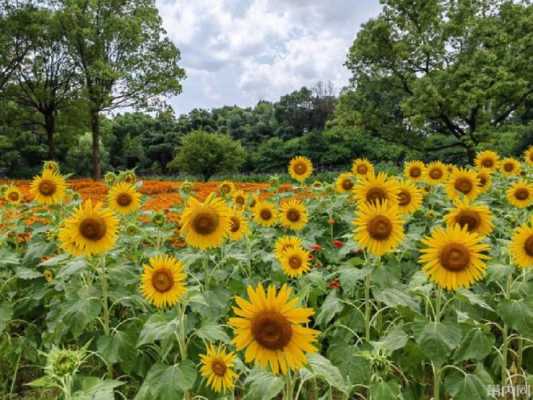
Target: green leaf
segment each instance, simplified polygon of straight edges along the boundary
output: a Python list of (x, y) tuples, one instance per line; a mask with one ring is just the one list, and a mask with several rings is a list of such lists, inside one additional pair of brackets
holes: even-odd
[(64, 279), (86, 268), (87, 267), (87, 263), (85, 259), (83, 258), (76, 258), (65, 265), (60, 269), (57, 275), (57, 278), (61, 278)]
[(371, 384), (370, 389), (370, 399), (383, 400), (396, 400), (400, 398), (400, 385), (394, 382), (379, 382)]
[(343, 309), (343, 305), (340, 301), (337, 295), (336, 291), (331, 291), (326, 298), (323, 303), (317, 316), (317, 323), (320, 325), (327, 325), (335, 316), (337, 314)]
[(533, 305), (529, 302), (522, 300), (502, 300), (497, 307), (497, 313), (507, 325), (516, 330), (523, 335), (528, 336), (533, 335)]
[(460, 298), (462, 297), (466, 299), (470, 304), (475, 305), (490, 311), (494, 311), (495, 310), (482, 299), (477, 295), (470, 291), (466, 289), (461, 289), (457, 290), (456, 295)]
[(114, 389), (119, 386), (123, 385), (123, 382), (116, 380), (104, 380), (94, 377), (83, 377), (81, 380), (81, 390), (75, 392), (72, 398), (74, 400), (115, 400)]
[(197, 375), (194, 365), (191, 361), (187, 360), (185, 362), (169, 366), (160, 363), (154, 364), (147, 374), (141, 387), (135, 398), (136, 400), (147, 399), (170, 400), (183, 398), (183, 392), (191, 389), (194, 385)]
[(461, 332), (457, 326), (440, 322), (428, 322), (419, 334), (416, 340), (428, 359), (437, 362), (442, 362), (446, 360), (451, 351), (455, 349), (459, 344), (461, 340)]
[(158, 313), (150, 316), (150, 317), (145, 323), (142, 329), (137, 343), (137, 347), (157, 341), (167, 339), (175, 333), (177, 328), (177, 321), (170, 313), (164, 314)]
[(347, 267), (343, 267), (339, 272), (339, 278), (342, 288), (348, 293), (353, 295), (358, 285), (358, 282), (362, 280), (371, 272), (371, 268), (363, 268)]
[(197, 336), (208, 341), (221, 341), (225, 343), (230, 343), (230, 338), (221, 326), (215, 322), (207, 322), (199, 328), (196, 332)]
[(24, 280), (29, 280), (33, 279), (40, 278), (42, 277), (42, 273), (34, 269), (29, 268), (21, 266), (20, 266), (16, 268), (15, 272), (17, 277)]
[(3, 303), (1, 304), (0, 305), (0, 334), (3, 332), (6, 327), (8, 322), (12, 319), (13, 315), (13, 307), (11, 304), (7, 303)]
[(63, 253), (58, 255), (57, 255), (46, 260), (38, 264), (40, 266), (47, 267), (51, 266), (55, 266), (62, 263), (62, 262), (66, 260), (70, 257), (68, 253)]
[(380, 341), (375, 343), (375, 345), (380, 346), (391, 352), (402, 348), (406, 345), (408, 340), (408, 336), (403, 329), (399, 326), (394, 326)]
[(349, 393), (349, 389), (342, 375), (337, 367), (332, 364), (330, 360), (321, 355), (317, 353), (308, 355), (309, 366), (314, 376), (319, 377), (323, 379), (331, 386), (347, 394)]
[(456, 400), (483, 400), (487, 399), (487, 391), (486, 386), (479, 377), (473, 374), (465, 374), (463, 375), (457, 372), (453, 372), (445, 379), (445, 390)]
[(407, 307), (419, 313), (420, 308), (418, 302), (413, 299), (413, 298), (403, 291), (398, 289), (392, 288), (387, 288), (382, 290), (374, 290), (373, 294), (377, 300), (391, 307), (395, 307), (402, 306)]
[(481, 360), (491, 353), (494, 342), (494, 336), (485, 334), (480, 328), (474, 328), (465, 335), (459, 347), (456, 349), (455, 356), (456, 361), (473, 360)]
[(254, 368), (250, 372), (245, 381), (245, 385), (250, 385), (244, 397), (245, 400), (270, 400), (279, 395), (284, 386), (284, 382), (282, 378), (262, 369)]

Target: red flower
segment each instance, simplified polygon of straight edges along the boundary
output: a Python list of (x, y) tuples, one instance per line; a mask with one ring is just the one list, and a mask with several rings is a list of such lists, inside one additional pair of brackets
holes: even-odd
[(319, 251), (321, 250), (321, 246), (317, 243), (313, 244), (310, 246), (312, 251)]
[(329, 287), (331, 289), (337, 289), (341, 287), (340, 282), (338, 278), (336, 278), (329, 282), (328, 288)]
[(333, 240), (332, 242), (334, 246), (338, 249), (342, 248), (344, 245), (344, 243), (342, 241), (338, 240)]

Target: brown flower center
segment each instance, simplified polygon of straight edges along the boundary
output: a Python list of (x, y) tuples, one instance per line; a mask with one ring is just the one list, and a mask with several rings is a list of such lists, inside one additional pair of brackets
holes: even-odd
[(379, 215), (373, 218), (368, 222), (367, 229), (369, 234), (372, 238), (376, 240), (381, 241), (385, 240), (389, 238), (393, 230), (393, 226), (389, 218)]
[(216, 214), (208, 212), (202, 212), (197, 214), (193, 220), (192, 225), (195, 231), (201, 235), (207, 235), (211, 234), (216, 231), (219, 224), (219, 218)]
[(226, 364), (221, 360), (214, 360), (211, 365), (211, 368), (214, 374), (219, 377), (224, 377), (225, 374), (227, 370)]
[(287, 219), (292, 222), (298, 222), (300, 219), (300, 212), (296, 209), (291, 208), (291, 209), (288, 210), (286, 216), (287, 214)]
[(11, 192), (12, 193), (9, 193), (8, 197), (11, 201), (15, 201), (14, 202), (19, 200), (19, 196), (18, 192)]
[(414, 166), (415, 167), (411, 167), (409, 173), (410, 177), (417, 178), (421, 176), (422, 172), (421, 168)]
[(486, 177), (482, 175), (478, 175), (479, 186), (482, 187), (486, 186), (487, 182), (488, 182)]
[(296, 174), (301, 175), (305, 174), (307, 171), (307, 167), (305, 163), (297, 163), (294, 167), (294, 172), (295, 170)]
[(533, 151), (531, 152), (530, 152), (529, 156), (529, 160), (533, 162)]
[(373, 187), (368, 190), (368, 191), (366, 195), (366, 199), (368, 203), (378, 203), (387, 200), (387, 194), (385, 190), (379, 187)]
[(432, 179), (437, 180), (443, 177), (443, 171), (439, 168), (434, 168), (430, 170), (429, 175)]
[(361, 164), (357, 166), (356, 171), (359, 173), (357, 174), (366, 175), (368, 171), (368, 167), (366, 165), (362, 164)]
[(161, 268), (153, 272), (152, 279), (152, 286), (160, 293), (164, 293), (172, 289), (174, 285), (174, 281), (172, 272), (166, 268)]
[(130, 194), (128, 193), (120, 193), (117, 197), (117, 202), (119, 206), (125, 207), (129, 206), (132, 202), (133, 200)]
[(515, 192), (515, 198), (521, 201), (527, 200), (529, 196), (529, 192), (528, 189), (524, 188), (518, 188)]
[(231, 192), (231, 188), (230, 185), (226, 184), (223, 184), (221, 187), (221, 192), (225, 194), (227, 194)]
[(243, 205), (245, 202), (245, 200), (243, 196), (239, 196), (235, 197), (235, 202), (240, 205)]
[(402, 190), (398, 195), (398, 204), (403, 207), (404, 206), (406, 206), (411, 203), (411, 199), (412, 199), (411, 195), (408, 191), (404, 190)]
[(56, 192), (57, 188), (56, 184), (52, 181), (47, 179), (40, 181), (38, 188), (39, 192), (44, 196), (51, 196)]
[(460, 243), (449, 243), (441, 250), (439, 258), (441, 263), (444, 268), (450, 271), (455, 272), (461, 271), (468, 267), (470, 260), (470, 253), (467, 247)]
[(352, 189), (354, 185), (351, 179), (344, 179), (341, 185), (343, 189), (347, 191)]
[(102, 239), (105, 235), (107, 230), (107, 226), (105, 220), (99, 217), (89, 217), (82, 221), (79, 227), (79, 231), (82, 236), (86, 239), (93, 241), (97, 241)]
[(470, 210), (462, 210), (455, 218), (456, 223), (462, 227), (467, 226), (467, 230), (470, 232), (474, 231), (480, 226), (481, 220), (480, 216), (477, 212)]
[(260, 216), (262, 220), (269, 221), (272, 217), (272, 212), (268, 209), (262, 209), (260, 212)]
[(464, 177), (457, 178), (454, 184), (454, 188), (458, 191), (464, 194), (468, 194), (469, 193), (473, 190), (474, 186), (472, 181), (468, 178)]
[(230, 229), (232, 233), (235, 233), (239, 231), (241, 225), (240, 222), (239, 218), (235, 217), (231, 217), (231, 225)]
[(508, 162), (504, 164), (504, 167), (503, 167), (506, 172), (512, 172), (514, 169), (514, 164), (510, 162)]
[(488, 158), (481, 160), (481, 165), (486, 168), (492, 168), (494, 165), (494, 161), (492, 159)]
[(524, 244), (524, 249), (527, 255), (531, 257), (533, 257), (533, 235), (530, 235), (526, 240)]
[(299, 255), (294, 255), (290, 257), (289, 258), (289, 262), (288, 260), (289, 265), (291, 268), (296, 270), (300, 268), (302, 266), (303, 262)]
[(293, 333), (291, 325), (287, 318), (275, 311), (264, 311), (253, 319), (251, 325), (252, 336), (261, 346), (270, 350), (280, 350), (290, 343)]

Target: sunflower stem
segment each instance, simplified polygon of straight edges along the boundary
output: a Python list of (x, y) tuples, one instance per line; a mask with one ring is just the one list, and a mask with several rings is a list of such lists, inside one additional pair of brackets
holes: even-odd
[(371, 276), (370, 271), (365, 278), (364, 294), (365, 304), (365, 338), (367, 342), (370, 341), (370, 330), (371, 308), (370, 296)]
[[(100, 260), (98, 271), (100, 280), (102, 295), (101, 302), (102, 300), (102, 304), (103, 316), (102, 314), (103, 327), (105, 336), (110, 336), (110, 316), (109, 305), (108, 296), (109, 298), (108, 289), (108, 281), (106, 272), (106, 268), (105, 255)], [(108, 378), (113, 379), (113, 369), (110, 363), (106, 362)]]
[[(504, 322), (503, 326), (502, 335), (502, 351), (501, 380), (501, 385), (505, 387), (507, 380), (507, 369), (508, 355), (509, 339), (508, 341), (509, 329), (508, 324)], [(506, 288), (503, 296), (507, 299), (509, 299), (511, 290), (513, 277), (512, 278), (512, 273), (508, 273)]]
[(433, 400), (439, 400), (440, 398), (440, 390), (441, 382), (440, 384), (441, 378), (441, 369), (433, 364), (432, 366), (434, 379), (433, 380)]
[(289, 371), (286, 376), (285, 393), (284, 400), (293, 400), (294, 391), (293, 384), (294, 383), (292, 377), (293, 379), (291, 372)]

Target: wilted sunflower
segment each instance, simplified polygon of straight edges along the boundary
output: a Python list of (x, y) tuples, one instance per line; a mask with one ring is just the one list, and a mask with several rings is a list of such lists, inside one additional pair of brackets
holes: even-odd
[(352, 173), (346, 172), (342, 173), (337, 177), (336, 182), (336, 191), (339, 193), (343, 193), (350, 192), (353, 188), (355, 184), (355, 177)]
[(371, 174), (374, 174), (374, 167), (373, 165), (368, 159), (364, 158), (363, 159), (359, 158), (353, 161), (352, 166), (352, 173), (356, 176), (367, 176)]
[(234, 371), (235, 355), (233, 352), (227, 352), (223, 345), (215, 346), (208, 343), (206, 354), (201, 354), (200, 357), (202, 365), (200, 369), (201, 375), (206, 379), (209, 386), (217, 393), (233, 390), (237, 375)]
[(508, 176), (516, 176), (520, 175), (521, 169), (520, 162), (513, 158), (504, 158), (500, 163), (500, 171), (503, 175)]
[(261, 283), (255, 289), (249, 286), (247, 289), (249, 301), (236, 296), (237, 307), (232, 308), (237, 316), (229, 319), (229, 324), (233, 327), (235, 334), (233, 341), (238, 351), (245, 349), (245, 362), (249, 363), (253, 361), (265, 369), (269, 364), (273, 373), (287, 374), (289, 370), (299, 370), (307, 364), (307, 358), (305, 353), (313, 353), (318, 350), (313, 343), (320, 332), (303, 326), (314, 313), (314, 309), (298, 307), (298, 298), (292, 298), (292, 289), (285, 285), (277, 292), (275, 286), (270, 286), (267, 293)]
[(23, 198), (22, 193), (18, 187), (14, 186), (9, 186), (6, 190), (4, 194), (4, 198), (8, 203), (15, 204), (20, 204)]
[(288, 171), (291, 177), (296, 180), (300, 182), (304, 182), (313, 172), (313, 166), (311, 160), (305, 157), (299, 156), (292, 159), (289, 164)]
[(423, 269), (430, 279), (442, 288), (449, 290), (455, 290), (462, 287), (467, 288), (484, 276), (486, 267), (484, 260), (489, 257), (483, 253), (489, 251), (489, 246), (482, 242), (482, 236), (467, 231), (467, 227), (462, 228), (457, 224), (445, 228), (439, 227), (433, 230), (432, 235), (427, 237), (421, 242), (427, 247), (421, 250), (422, 254), (419, 260), (423, 265)]
[(523, 224), (514, 231), (509, 248), (510, 253), (514, 261), (519, 267), (524, 268), (533, 267), (533, 228), (527, 224)]
[(433, 161), (427, 165), (425, 172), (425, 181), (432, 185), (436, 185), (442, 183), (447, 180), (448, 172), (446, 165), (439, 161)]
[(235, 241), (240, 240), (249, 233), (248, 223), (242, 213), (235, 209), (230, 216), (231, 224), (230, 229), (228, 235), (230, 239)]
[(370, 204), (362, 203), (359, 208), (357, 216), (353, 223), (355, 224), (354, 240), (363, 247), (376, 256), (380, 256), (395, 249), (400, 244), (404, 237), (403, 221), (396, 205), (385, 202), (377, 204)]
[(228, 181), (224, 181), (220, 183), (218, 187), (219, 193), (223, 196), (227, 195), (231, 195), (236, 189), (235, 184), (232, 182)]
[(306, 207), (300, 200), (292, 199), (291, 200), (283, 201), (281, 204), (280, 222), (282, 226), (294, 230), (302, 230), (308, 222), (308, 213)]
[(176, 304), (182, 298), (186, 291), (185, 281), (186, 277), (182, 263), (173, 257), (166, 255), (158, 255), (149, 259), (149, 263), (145, 265), (141, 280), (141, 291), (144, 297), (158, 308), (170, 307)]
[(474, 200), (480, 193), (479, 183), (476, 170), (467, 170), (459, 167), (450, 177), (446, 186), (447, 192), (450, 199), (455, 200), (462, 199), (464, 196), (470, 200)]
[(235, 190), (232, 195), (235, 206), (240, 209), (244, 208), (246, 205), (248, 195), (242, 190)]
[(283, 271), (290, 277), (297, 277), (310, 270), (309, 261), (310, 256), (309, 252), (301, 247), (297, 246), (298, 247), (292, 247), (283, 252), (280, 261)]
[(485, 192), (491, 189), (492, 183), (491, 171), (487, 169), (481, 169), (477, 172), (478, 184), (479, 189), (480, 187), (480, 192), (484, 193)]
[(461, 227), (466, 227), (468, 232), (474, 232), (484, 236), (489, 234), (493, 231), (492, 215), (488, 206), (481, 204), (473, 204), (467, 199), (462, 200), (455, 201), (455, 206), (445, 217), (446, 222), (450, 226), (457, 224)]
[(484, 151), (478, 153), (475, 159), (475, 165), (479, 168), (484, 168), (493, 171), (497, 169), (499, 164), (499, 155), (493, 151), (488, 150)]
[(278, 214), (273, 204), (269, 202), (265, 201), (258, 201), (253, 208), (254, 217), (254, 221), (258, 224), (262, 226), (268, 227), (272, 226), (277, 222)]
[(221, 246), (231, 227), (231, 211), (222, 199), (215, 197), (215, 193), (211, 193), (203, 203), (192, 197), (188, 200), (187, 205), (182, 214), (180, 231), (187, 244), (193, 247), (203, 249), (217, 247)]
[(36, 176), (32, 181), (30, 189), (31, 194), (32, 194), (37, 202), (41, 204), (50, 205), (62, 203), (65, 197), (65, 191), (66, 185), (64, 177), (50, 170), (44, 170), (41, 176)]
[(274, 249), (274, 253), (277, 259), (280, 260), (286, 251), (291, 248), (302, 248), (302, 243), (301, 239), (295, 236), (290, 236), (286, 235), (281, 237), (276, 240)]
[(378, 173), (377, 175), (371, 174), (359, 180), (353, 189), (354, 197), (358, 203), (377, 203), (385, 201), (389, 201), (391, 203), (396, 203), (399, 191), (398, 182), (394, 179), (389, 177), (384, 173)]
[(121, 183), (115, 184), (110, 190), (107, 197), (109, 206), (112, 210), (120, 214), (125, 215), (130, 214), (136, 211), (140, 208), (140, 193), (138, 193), (133, 185), (122, 181)]
[(420, 208), (423, 200), (423, 196), (421, 191), (411, 182), (406, 180), (398, 182), (399, 191), (397, 197), (397, 201), (399, 212), (403, 214), (411, 214)]
[(77, 210), (68, 218), (64, 222), (62, 227), (59, 232), (59, 239), (62, 244), (62, 248), (73, 255), (82, 255), (86, 256), (102, 254), (112, 249), (115, 244), (117, 237), (117, 232), (118, 220), (109, 209), (103, 208), (101, 203), (97, 203), (93, 205), (92, 201), (88, 200), (77, 208)]
[(516, 207), (520, 208), (524, 208), (528, 207), (531, 203), (533, 199), (533, 185), (524, 180), (520, 180), (512, 185), (506, 192), (508, 202)]
[(424, 162), (417, 160), (413, 160), (415, 161), (410, 161), (405, 163), (404, 168), (404, 175), (408, 178), (414, 181), (420, 181), (424, 179), (426, 166), (425, 166)]
[(527, 165), (528, 164), (529, 166), (533, 166), (533, 146), (530, 146), (524, 153), (524, 159)]

